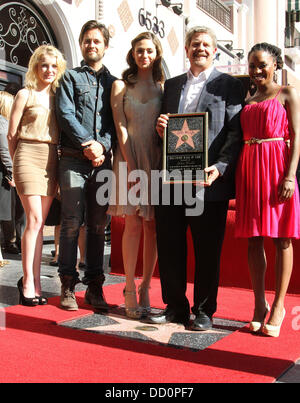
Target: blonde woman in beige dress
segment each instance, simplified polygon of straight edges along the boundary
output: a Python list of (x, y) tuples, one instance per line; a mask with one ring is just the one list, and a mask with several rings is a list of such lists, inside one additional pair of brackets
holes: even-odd
[[(161, 156), (161, 148), (158, 143), (155, 128), (157, 118), (160, 114), (162, 94), (162, 88), (164, 77), (161, 65), (162, 55), (162, 50), (159, 40), (151, 33), (147, 32), (139, 35), (132, 41), (132, 47), (127, 56), (129, 67), (123, 74), (122, 80), (115, 81), (112, 88), (111, 103), (118, 140), (118, 146), (114, 158), (113, 170), (116, 178), (116, 193), (113, 192), (108, 215), (125, 216), (125, 228), (122, 241), (122, 250), (126, 282), (126, 286), (124, 290), (126, 315), (131, 318), (137, 319), (150, 311), (149, 290), (151, 280), (157, 259), (156, 236), (154, 213), (154, 207), (150, 205), (151, 201), (151, 170), (159, 168)], [(148, 204), (136, 205), (124, 202), (129, 189), (134, 183), (119, 188), (120, 172), (120, 162), (126, 162), (128, 174), (136, 170), (141, 170), (147, 174), (148, 180), (148, 189), (145, 189), (148, 197)], [(139, 287), (139, 305), (137, 301), (135, 279), (135, 272), (142, 229), (144, 234), (143, 265), (143, 280)]]
[(46, 305), (47, 299), (41, 296), (40, 270), (43, 241), (43, 229), (46, 218), (57, 189), (57, 166), (58, 162), (57, 149), (59, 134), (55, 114), (55, 91), (58, 85), (58, 81), (65, 70), (66, 63), (62, 55), (54, 46), (44, 45), (36, 49), (30, 60), (24, 88), (17, 93), (10, 119), (8, 135), (9, 150), (13, 161), (13, 176), (18, 194), (26, 214), (26, 227), (22, 239), (22, 261), (24, 276), (19, 280), (18, 285), (20, 296), (20, 303), (27, 306)]

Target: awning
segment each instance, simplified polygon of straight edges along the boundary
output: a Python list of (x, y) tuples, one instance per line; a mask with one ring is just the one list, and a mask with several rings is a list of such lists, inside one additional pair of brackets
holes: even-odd
[(300, 22), (300, 0), (288, 0), (288, 9), (286, 15), (287, 13), (287, 26), (289, 26), (296, 22)]
[(288, 0), (288, 10), (289, 12), (294, 11), (300, 11), (300, 0)]

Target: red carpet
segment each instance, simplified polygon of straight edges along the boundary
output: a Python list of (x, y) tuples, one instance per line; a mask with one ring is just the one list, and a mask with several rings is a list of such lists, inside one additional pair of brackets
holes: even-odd
[[(77, 312), (64, 312), (58, 308), (58, 298), (52, 298), (49, 305), (45, 307), (28, 308), (17, 306), (6, 308), (6, 330), (0, 332), (0, 354), (2, 362), (0, 370), (0, 382), (57, 382), (61, 382), (150, 383), (248, 382), (272, 382), (295, 362), (299, 358), (300, 331), (293, 330), (292, 323), (296, 318), (292, 314), (292, 309), (300, 304), (299, 296), (288, 295), (286, 302), (287, 316), (285, 320), (280, 339), (275, 339), (251, 335), (246, 327), (225, 338), (203, 351), (197, 352), (130, 340), (114, 336), (95, 334), (83, 331), (57, 326), (57, 323), (91, 314), (90, 310), (83, 305), (83, 294), (79, 292), (78, 297), (81, 310)], [(216, 316), (241, 321), (250, 321), (253, 309), (252, 295), (249, 291), (240, 289), (221, 288), (219, 296), (219, 308)], [(109, 303), (114, 304), (124, 303), (121, 296), (123, 284), (105, 287), (105, 294)], [(162, 307), (159, 282), (154, 279), (151, 290), (152, 306)], [(272, 303), (272, 294), (268, 294), (268, 301)], [(190, 298), (193, 291), (189, 288)]]
[[(235, 219), (235, 211), (232, 204), (228, 214), (225, 238), (224, 241), (221, 261), (220, 280), (221, 287), (235, 287), (249, 289), (251, 288), (251, 284), (248, 267), (247, 256), (247, 239), (236, 239), (234, 235)], [(124, 218), (120, 217), (113, 217), (111, 225), (111, 268), (113, 273), (117, 273), (124, 274), (122, 251), (122, 237), (124, 229)], [(266, 290), (273, 290), (275, 282), (275, 248), (271, 239), (266, 239), (265, 244), (266, 254), (268, 262), (268, 269), (266, 275)], [(292, 294), (300, 294), (300, 240), (293, 241), (294, 247), (294, 268), (291, 279), (288, 292)], [(194, 282), (194, 257), (193, 244), (189, 229), (187, 235), (188, 248), (187, 271), (187, 278), (189, 282)], [(142, 271), (143, 250), (141, 241), (137, 265), (137, 275), (141, 275)], [(159, 278), (158, 264), (153, 276)]]

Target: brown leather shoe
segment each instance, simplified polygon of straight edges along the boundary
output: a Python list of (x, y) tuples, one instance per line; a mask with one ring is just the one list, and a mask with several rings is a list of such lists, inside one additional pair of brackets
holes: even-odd
[(76, 311), (78, 310), (78, 306), (75, 295), (75, 288), (76, 284), (80, 282), (80, 281), (72, 276), (69, 276), (65, 275), (60, 277), (62, 285), (61, 287), (61, 291), (60, 304), (61, 308), (68, 311)]

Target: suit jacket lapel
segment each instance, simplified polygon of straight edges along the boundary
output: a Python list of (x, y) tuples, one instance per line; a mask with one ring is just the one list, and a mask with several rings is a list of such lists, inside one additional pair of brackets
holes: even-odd
[(200, 112), (206, 111), (207, 107), (213, 102), (214, 96), (214, 92), (211, 92), (211, 88), (210, 87), (210, 92), (207, 91), (207, 88), (208, 84), (217, 79), (221, 74), (216, 68), (214, 68), (204, 86), (198, 103), (197, 111)]
[(172, 98), (170, 107), (171, 113), (178, 113), (182, 89), (186, 83), (187, 79), (187, 74), (182, 74), (184, 75), (179, 76), (177, 80), (172, 83)]

